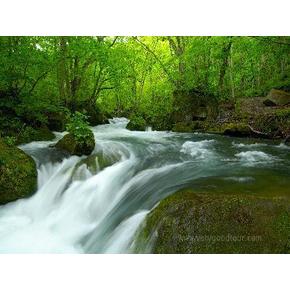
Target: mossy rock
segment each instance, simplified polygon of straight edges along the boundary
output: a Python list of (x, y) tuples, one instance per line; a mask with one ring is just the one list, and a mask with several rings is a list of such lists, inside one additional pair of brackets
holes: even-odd
[(81, 142), (78, 140), (71, 134), (70, 133), (66, 135), (59, 141), (56, 143), (55, 147), (66, 151), (72, 155), (82, 156), (83, 155), (89, 155), (91, 154), (95, 147), (95, 141), (93, 131), (92, 133), (91, 130), (89, 135), (85, 140)]
[(252, 132), (247, 124), (241, 123), (230, 123), (226, 125), (223, 131), (223, 134), (226, 135), (234, 137), (247, 137), (252, 136)]
[(14, 146), (9, 146), (3, 142), (0, 138), (0, 204), (4, 204), (21, 198), (27, 197), (34, 193), (37, 188), (37, 174), (36, 165), (33, 159), (21, 150)]
[(82, 160), (76, 165), (75, 170), (76, 177), (78, 177), (78, 168), (85, 164), (86, 166), (92, 174), (95, 174), (99, 172), (107, 167), (111, 166), (117, 162), (121, 160), (121, 155), (116, 155), (118, 154), (112, 155), (107, 155), (102, 152), (98, 152), (98, 153), (93, 154)]
[(137, 237), (136, 244), (136, 251), (142, 252), (146, 248), (151, 240), (152, 246), (150, 251), (154, 253), (290, 253), (290, 205), (288, 199), (276, 198), (267, 198), (247, 196), (208, 194), (196, 194), (189, 190), (184, 190), (173, 195), (165, 199), (150, 213)]
[(276, 89), (272, 89), (267, 96), (263, 103), (267, 106), (284, 106), (290, 104), (290, 93), (285, 91)]
[(146, 122), (142, 116), (132, 115), (128, 117), (130, 121), (127, 126), (127, 129), (132, 130), (141, 131), (145, 131), (146, 127)]
[(202, 122), (198, 121), (193, 121), (189, 122), (178, 122), (173, 126), (172, 131), (174, 132), (187, 133), (191, 133), (197, 130), (203, 129), (202, 128)]

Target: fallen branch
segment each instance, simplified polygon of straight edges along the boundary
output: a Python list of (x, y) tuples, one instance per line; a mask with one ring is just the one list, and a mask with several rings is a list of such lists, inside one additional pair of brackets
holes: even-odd
[(254, 134), (264, 138), (270, 138), (271, 136), (269, 134), (256, 130), (251, 126), (248, 124), (248, 126), (252, 133), (254, 133)]

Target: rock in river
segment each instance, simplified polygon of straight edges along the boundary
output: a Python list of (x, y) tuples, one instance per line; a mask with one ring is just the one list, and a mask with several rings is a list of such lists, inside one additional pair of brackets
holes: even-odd
[(72, 155), (76, 155), (80, 156), (85, 155), (90, 155), (94, 149), (95, 147), (95, 141), (93, 133), (91, 132), (89, 136), (84, 140), (81, 141), (76, 138), (71, 134), (70, 133), (64, 136), (55, 146), (55, 147), (66, 151)]
[(196, 194), (189, 190), (184, 190), (172, 195), (161, 202), (148, 216), (142, 229), (137, 238), (137, 251), (144, 251), (144, 248), (148, 247), (148, 243), (152, 242), (152, 248), (149, 250), (155, 253), (290, 253), (290, 206), (289, 201), (282, 198), (268, 198), (245, 195)]
[(8, 146), (5, 142), (0, 139), (0, 204), (4, 204), (11, 201), (29, 196), (36, 190), (37, 186), (37, 174), (36, 165), (33, 159), (21, 150), (14, 146)]

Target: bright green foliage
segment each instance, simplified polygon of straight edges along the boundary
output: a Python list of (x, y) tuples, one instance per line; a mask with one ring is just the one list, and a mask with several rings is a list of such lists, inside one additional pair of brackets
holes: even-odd
[(290, 37), (193, 37), (173, 36), (116, 37), (110, 36), (74, 37), (14, 37), (0, 37), (0, 117), (7, 116), (35, 127), (46, 125), (50, 128), (54, 116), (62, 114), (67, 110), (71, 112), (86, 110), (91, 124), (97, 124), (112, 116), (136, 117), (141, 118), (155, 129), (170, 129), (175, 122), (174, 115), (175, 111), (183, 111), (187, 108), (197, 108), (201, 105), (208, 105), (215, 108), (218, 100), (234, 100), (245, 97), (265, 96), (272, 87), (290, 90)]
[(3, 140), (8, 146), (12, 146), (16, 144), (16, 138), (13, 136), (5, 136), (3, 139)]
[(87, 139), (87, 138), (91, 137), (92, 132), (91, 131), (89, 127), (89, 125), (87, 121), (87, 116), (79, 112), (76, 112), (69, 117), (69, 122), (68, 122), (66, 127), (68, 132), (71, 133), (75, 140), (80, 143), (85, 143)]

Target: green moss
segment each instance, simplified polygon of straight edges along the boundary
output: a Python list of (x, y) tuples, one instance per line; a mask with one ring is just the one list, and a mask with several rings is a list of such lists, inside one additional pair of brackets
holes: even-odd
[(127, 126), (128, 129), (131, 130), (144, 131), (146, 127), (146, 123), (145, 119), (141, 116), (135, 115), (130, 115), (129, 118), (130, 121), (128, 125)]
[(223, 131), (224, 136), (225, 135), (237, 137), (245, 137), (253, 135), (248, 125), (244, 123), (230, 123), (226, 125)]
[(55, 146), (58, 148), (66, 151), (73, 155), (77, 155), (79, 156), (86, 155), (90, 155), (92, 152), (95, 146), (95, 142), (93, 133), (90, 130), (90, 133), (87, 138), (83, 142), (79, 142), (72, 134), (68, 134), (63, 137)]
[(47, 127), (33, 128), (28, 126), (23, 129), (17, 137), (17, 144), (22, 144), (29, 143), (33, 141), (49, 141), (54, 139), (56, 137), (55, 136)]
[(93, 154), (82, 160), (76, 165), (76, 171), (81, 165), (86, 164), (87, 168), (94, 174), (95, 174), (100, 171), (107, 167), (108, 167), (121, 160), (121, 156), (116, 154), (117, 155), (105, 155), (104, 153), (100, 152), (99, 153)]
[(290, 108), (285, 108), (283, 109), (279, 109), (275, 111), (275, 115), (280, 118), (290, 118)]
[(137, 238), (136, 247), (137, 251), (143, 251), (149, 240), (154, 241), (151, 251), (155, 253), (290, 253), (289, 241), (290, 237), (290, 209), (289, 200), (277, 198), (265, 198), (259, 197), (210, 194), (196, 194), (189, 190), (185, 190), (177, 193), (163, 200), (148, 216), (142, 229)]
[(183, 122), (179, 122), (175, 124), (172, 129), (173, 132), (190, 133), (194, 132), (193, 131), (193, 129), (190, 124)]
[(203, 128), (202, 123), (204, 122), (200, 121), (193, 121), (189, 122), (178, 122), (173, 126), (172, 131), (175, 132), (191, 133), (197, 130), (201, 130)]
[(216, 122), (208, 122), (204, 125), (206, 133), (221, 134), (222, 134), (235, 137), (247, 137), (252, 136), (252, 133), (249, 127), (246, 123), (235, 121), (230, 122), (232, 123), (222, 123), (217, 125)]
[(290, 104), (290, 93), (282, 90), (275, 89), (271, 89), (271, 90), (267, 96), (264, 101), (264, 104), (270, 106), (283, 106), (289, 104)]
[(11, 201), (31, 195), (35, 191), (37, 187), (37, 175), (36, 166), (34, 161), (31, 157), (26, 154), (21, 150), (14, 146), (9, 146), (0, 139), (0, 204), (4, 204)]

